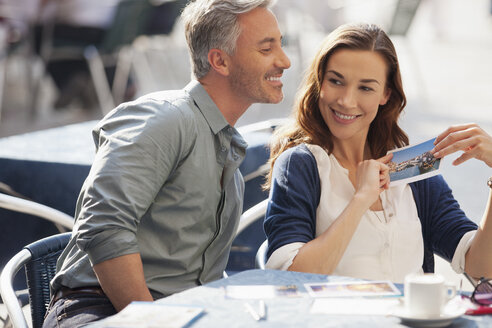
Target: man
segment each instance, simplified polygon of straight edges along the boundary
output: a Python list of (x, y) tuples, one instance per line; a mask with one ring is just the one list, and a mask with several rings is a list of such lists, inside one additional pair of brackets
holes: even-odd
[(281, 47), (281, 37), (275, 17), (269, 9), (271, 0), (197, 0), (188, 4), (182, 15), (195, 78), (184, 90), (158, 92), (121, 105), (107, 115), (93, 130), (97, 152), (92, 168), (82, 188), (77, 204), (72, 239), (59, 259), (57, 274), (52, 282), (53, 298), (43, 327), (71, 327), (103, 318), (121, 310), (132, 301), (149, 301), (221, 278), (242, 209), (243, 181), (238, 168), (245, 154), (246, 144), (233, 126), (250, 105), (256, 102), (277, 103), (283, 99), (281, 78), (283, 70), (291, 65)]

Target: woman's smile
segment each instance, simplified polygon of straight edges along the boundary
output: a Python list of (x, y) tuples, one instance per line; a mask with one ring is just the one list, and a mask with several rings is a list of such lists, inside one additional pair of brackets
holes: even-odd
[(330, 108), (332, 111), (336, 122), (343, 124), (349, 124), (355, 121), (358, 117), (362, 116), (361, 114), (359, 115), (352, 115), (344, 114), (341, 112), (337, 111), (332, 108)]

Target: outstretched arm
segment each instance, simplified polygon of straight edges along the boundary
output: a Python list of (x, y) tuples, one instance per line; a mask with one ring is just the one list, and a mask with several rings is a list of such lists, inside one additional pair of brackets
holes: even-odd
[[(472, 158), (480, 160), (490, 167), (492, 167), (492, 137), (475, 123), (458, 125), (449, 128), (436, 138), (434, 152), (435, 157), (440, 158), (458, 151), (464, 152), (453, 162), (453, 165), (458, 165)], [(492, 276), (492, 189), (489, 194), (488, 202), (482, 219), (474, 239), (466, 255), (465, 271), (475, 278)]]

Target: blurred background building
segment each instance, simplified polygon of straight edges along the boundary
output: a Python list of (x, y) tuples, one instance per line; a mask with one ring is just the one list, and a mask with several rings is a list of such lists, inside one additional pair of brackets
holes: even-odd
[[(95, 74), (105, 73), (110, 84), (115, 79), (116, 54), (120, 55), (119, 64), (129, 75), (129, 81), (124, 81), (111, 105), (157, 90), (180, 88), (190, 79), (190, 68), (181, 23), (176, 17), (186, 1), (152, 0), (146, 14), (130, 16), (128, 12), (117, 12), (119, 0), (0, 0), (0, 41), (2, 48), (0, 73), (3, 84), (1, 88), (0, 137), (81, 121), (99, 118), (111, 108), (96, 95), (106, 86), (95, 88), (87, 65), (91, 43), (103, 57), (104, 73), (94, 68)], [(490, 0), (461, 1), (457, 0), (278, 0), (275, 8), (286, 42), (286, 50), (292, 61), (292, 67), (284, 74), (285, 100), (279, 105), (255, 105), (238, 121), (238, 126), (256, 121), (288, 115), (303, 71), (324, 36), (341, 23), (364, 21), (378, 24), (391, 34), (400, 58), (404, 82), (409, 102), (407, 113), (411, 118), (416, 110), (426, 114), (419, 128), (432, 129), (447, 126), (450, 121), (477, 121), (490, 125), (492, 116), (486, 114), (492, 102), (488, 96), (492, 83), (492, 21)], [(113, 32), (124, 27), (123, 36)], [(436, 122), (432, 114), (444, 118)]]

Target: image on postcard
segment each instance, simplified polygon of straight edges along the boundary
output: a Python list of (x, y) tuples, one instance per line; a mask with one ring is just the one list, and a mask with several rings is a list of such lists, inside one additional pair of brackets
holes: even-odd
[(311, 296), (316, 297), (349, 297), (392, 296), (396, 296), (401, 294), (394, 284), (389, 281), (373, 281), (369, 282), (356, 282), (334, 283), (309, 283), (305, 284), (306, 289)]
[(434, 147), (434, 142), (435, 138), (423, 142), (415, 145), (405, 147), (390, 151), (389, 153), (393, 153), (393, 158), (388, 164), (390, 171), (390, 185), (392, 186), (400, 184), (408, 183), (428, 178), (437, 175), (439, 172), (441, 159), (435, 158), (430, 152)]

